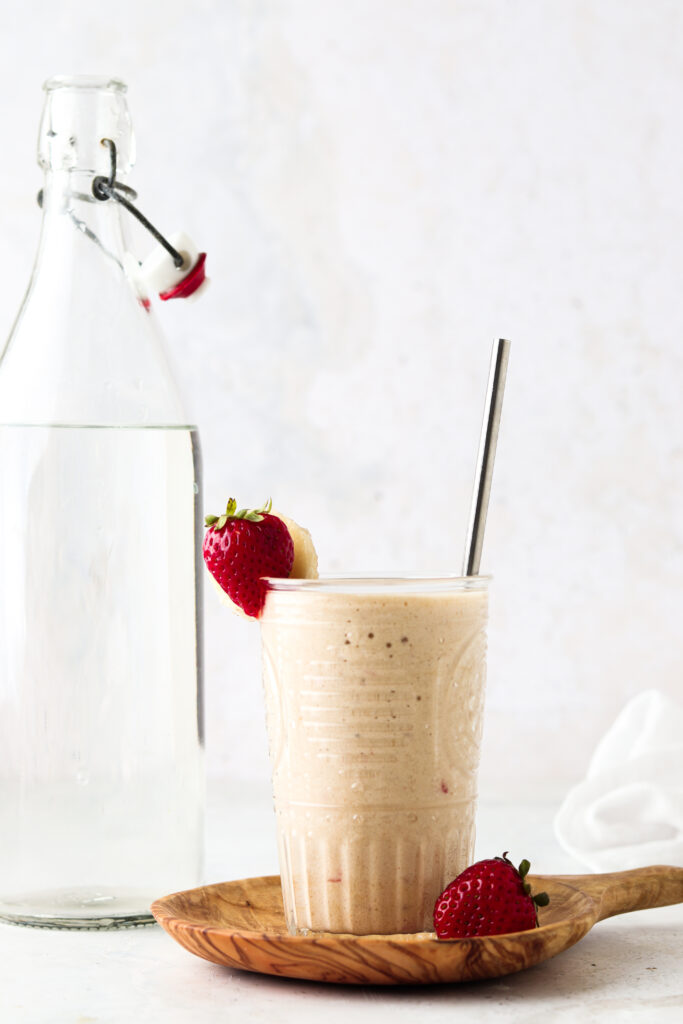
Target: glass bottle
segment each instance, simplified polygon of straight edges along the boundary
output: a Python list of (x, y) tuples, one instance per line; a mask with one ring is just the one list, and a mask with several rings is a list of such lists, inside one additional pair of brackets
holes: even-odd
[(49, 79), (39, 138), (39, 162), (45, 172), (42, 233), (31, 282), (0, 361), (0, 917), (19, 923), (61, 927), (113, 927), (148, 922), (150, 901), (165, 893), (199, 884), (203, 843), (203, 744), (201, 710), (201, 615), (199, 581), (201, 526), (201, 470), (197, 431), (185, 415), (148, 307), (126, 276), (127, 258), (119, 204), (93, 197), (93, 176), (110, 174), (109, 151), (102, 139), (114, 140), (118, 154), (117, 180), (123, 181), (134, 160), (131, 126), (122, 82), (96, 78)]

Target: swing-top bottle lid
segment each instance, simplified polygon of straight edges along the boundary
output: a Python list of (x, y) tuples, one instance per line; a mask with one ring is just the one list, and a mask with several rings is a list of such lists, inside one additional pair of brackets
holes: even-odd
[(46, 99), (41, 123), (39, 143), (39, 162), (46, 170), (75, 172), (91, 177), (90, 185), (81, 192), (103, 202), (112, 200), (121, 204), (150, 230), (160, 243), (141, 266), (129, 259), (126, 270), (144, 305), (148, 305), (147, 294), (156, 292), (162, 300), (196, 297), (208, 284), (205, 267), (206, 253), (200, 252), (188, 236), (181, 232), (168, 242), (132, 202), (137, 193), (119, 181), (131, 168), (134, 157), (134, 143), (130, 117), (125, 97), (127, 86), (119, 79), (94, 76), (57, 76), (45, 81)]

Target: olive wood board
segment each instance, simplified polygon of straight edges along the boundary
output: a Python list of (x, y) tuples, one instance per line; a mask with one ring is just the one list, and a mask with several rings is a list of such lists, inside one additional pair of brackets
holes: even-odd
[(535, 876), (530, 879), (534, 891), (547, 890), (551, 903), (539, 911), (539, 927), (528, 931), (468, 939), (438, 940), (433, 933), (378, 935), (323, 934), (291, 935), (286, 930), (279, 876), (266, 876), (208, 885), (155, 900), (150, 910), (172, 938), (193, 954), (215, 963), (257, 973), (321, 982), (382, 985), (450, 983), (497, 977), (523, 970), (561, 953), (585, 936), (597, 921), (622, 913), (683, 902), (683, 867), (652, 866), (623, 872), (586, 875)]

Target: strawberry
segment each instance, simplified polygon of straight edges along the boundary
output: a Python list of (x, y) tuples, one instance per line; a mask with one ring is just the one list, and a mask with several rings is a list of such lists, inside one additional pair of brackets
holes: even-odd
[(263, 609), (267, 592), (267, 584), (263, 577), (288, 577), (292, 568), (294, 557), (293, 541), (289, 531), (281, 519), (270, 513), (272, 505), (270, 500), (257, 510), (237, 509), (235, 500), (230, 498), (224, 514), (219, 517), (211, 515), (206, 516), (205, 523), (208, 528), (204, 538), (203, 553), (208, 570), (231, 600), (249, 616), (258, 617)]
[(436, 901), (434, 909), (434, 926), (439, 940), (478, 936), (486, 936), (532, 929), (538, 926), (537, 907), (547, 905), (550, 897), (544, 892), (532, 896), (530, 885), (525, 879), (530, 867), (529, 861), (523, 860), (517, 870), (505, 854), (501, 857), (479, 861), (467, 868), (449, 884)]

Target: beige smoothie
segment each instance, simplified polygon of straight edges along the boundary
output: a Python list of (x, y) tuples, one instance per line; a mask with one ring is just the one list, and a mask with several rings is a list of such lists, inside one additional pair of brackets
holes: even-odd
[(485, 679), (487, 579), (448, 579), (277, 581), (269, 593), (261, 619), (265, 694), (285, 913), (290, 932), (327, 931), (361, 934), (431, 931), (433, 904), (441, 890), (472, 861), (475, 805)]

